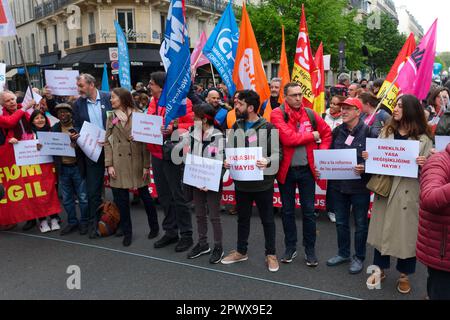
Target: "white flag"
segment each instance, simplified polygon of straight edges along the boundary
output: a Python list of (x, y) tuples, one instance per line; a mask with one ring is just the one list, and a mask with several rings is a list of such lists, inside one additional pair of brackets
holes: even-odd
[(15, 21), (14, 20), (10, 10), (9, 5), (7, 0), (1, 0), (0, 5), (0, 37), (2, 37), (15, 36), (17, 32), (16, 31)]

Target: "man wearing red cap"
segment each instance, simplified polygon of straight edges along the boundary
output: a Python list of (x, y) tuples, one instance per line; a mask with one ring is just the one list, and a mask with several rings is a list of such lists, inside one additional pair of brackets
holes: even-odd
[[(370, 175), (365, 174), (365, 168), (362, 153), (365, 149), (366, 143), (366, 138), (370, 136), (370, 129), (360, 118), (362, 110), (362, 102), (357, 98), (347, 98), (341, 105), (343, 124), (334, 129), (332, 135), (333, 139), (331, 149), (357, 149), (357, 165), (354, 169), (355, 173), (361, 177), (361, 179), (351, 180), (330, 180), (329, 185), (328, 192), (333, 192), (332, 196), (335, 202), (338, 254), (327, 261), (327, 265), (331, 267), (345, 263), (350, 262), (349, 274), (359, 274), (363, 269), (366, 252), (366, 245), (368, 230), (368, 219), (367, 215), (370, 203), (370, 191), (366, 188)], [(355, 255), (351, 257), (350, 213), (353, 212), (355, 219), (355, 238), (354, 236)], [(316, 169), (316, 175), (321, 175)]]

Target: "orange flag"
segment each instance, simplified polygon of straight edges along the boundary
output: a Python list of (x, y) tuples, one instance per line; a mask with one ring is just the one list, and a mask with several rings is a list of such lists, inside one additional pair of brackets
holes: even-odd
[[(261, 103), (262, 102), (270, 98), (270, 91), (263, 66), (261, 57), (258, 46), (250, 20), (246, 8), (245, 3), (242, 10), (242, 15), (240, 29), (240, 34), (235, 63), (235, 67), (233, 73), (233, 80), (236, 85), (236, 90), (254, 90), (259, 94)], [(261, 106), (257, 106), (258, 110)]]
[(311, 49), (304, 8), (302, 3), (302, 11), (299, 34), (298, 38), (293, 70), (292, 75), (292, 81), (300, 84), (303, 94), (303, 105), (312, 109), (315, 95), (315, 91), (312, 81), (312, 76), (315, 69), (316, 69)]
[[(404, 45), (393, 65), (390, 71), (378, 93), (378, 99), (386, 95), (386, 97), (382, 102), (385, 106), (389, 108), (392, 112), (395, 106), (396, 101), (399, 93), (399, 88), (397, 84), (391, 85), (392, 83), (397, 77), (400, 66), (407, 61), (408, 57), (415, 51), (416, 45), (415, 39), (413, 33), (411, 33)], [(386, 94), (386, 91), (391, 88), (389, 92)]]
[(315, 56), (315, 61), (316, 69), (313, 76), (313, 81), (315, 88), (315, 92), (316, 92), (314, 100), (313, 109), (316, 112), (320, 115), (325, 112), (325, 76), (324, 69), (323, 48), (323, 44), (321, 42)]
[(281, 52), (279, 69), (278, 73), (278, 77), (281, 78), (281, 88), (279, 98), (279, 102), (280, 104), (284, 103), (284, 86), (290, 82), (290, 77), (286, 51), (285, 44), (284, 25), (282, 25), (282, 39)]

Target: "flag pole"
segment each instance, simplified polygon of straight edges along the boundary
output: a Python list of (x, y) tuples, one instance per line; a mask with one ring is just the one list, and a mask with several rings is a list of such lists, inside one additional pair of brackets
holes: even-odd
[(30, 91), (32, 99), (34, 99), (34, 97), (30, 79), (28, 70), (24, 57), (22, 49), (21, 41), (20, 41), (18, 36), (16, 33), (15, 37), (18, 44), (20, 54), (23, 64), (25, 72), (27, 82), (30, 89)]
[(394, 86), (399, 76), (399, 72), (397, 75), (390, 85), (381, 98), (380, 101), (375, 110), (370, 117), (368, 123), (372, 122), (373, 118), (376, 114), (378, 112), (387, 96)]
[(216, 87), (216, 83), (213, 67), (211, 63), (210, 64), (211, 69), (214, 85), (214, 87)]

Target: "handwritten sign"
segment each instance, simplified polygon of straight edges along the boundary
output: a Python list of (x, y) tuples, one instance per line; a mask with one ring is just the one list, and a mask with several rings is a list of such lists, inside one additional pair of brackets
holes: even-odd
[[(29, 86), (28, 86), (22, 105), (27, 105), (30, 101), (34, 99), (37, 105), (38, 104), (39, 104), (42, 99), (42, 96), (33, 91), (33, 97), (31, 94), (31, 90)], [(33, 113), (34, 109), (35, 108), (31, 108), (26, 111), (31, 115)]]
[(159, 116), (149, 115), (142, 113), (133, 113), (132, 118), (132, 134), (135, 141), (153, 144), (162, 145), (163, 143), (163, 136), (161, 132), (161, 128), (163, 124), (163, 118)]
[(77, 141), (77, 143), (81, 149), (85, 154), (88, 158), (95, 162), (97, 162), (103, 149), (103, 147), (99, 145), (99, 142), (105, 142), (105, 137), (106, 131), (90, 123), (85, 121), (80, 132), (80, 136)]
[(320, 178), (328, 180), (353, 180), (360, 179), (362, 178), (354, 173), (354, 168), (357, 164), (357, 156), (356, 149), (341, 149), (339, 150), (314, 150), (314, 160), (316, 168), (320, 171)]
[(223, 164), (221, 161), (201, 157), (190, 154), (187, 154), (185, 166), (183, 179), (183, 183), (199, 188), (205, 188), (211, 191), (219, 192), (219, 190), (221, 175)]
[(254, 147), (252, 148), (228, 148), (225, 150), (226, 154), (226, 161), (231, 165), (230, 172), (233, 180), (240, 181), (262, 181), (264, 178), (264, 171), (259, 169), (256, 165), (257, 160), (262, 159), (262, 147)]
[(46, 83), (49, 89), (53, 95), (60, 96), (78, 96), (77, 84), (77, 80), (76, 79), (79, 75), (79, 71), (55, 70), (45, 70), (45, 75)]
[(370, 158), (366, 161), (366, 172), (377, 174), (403, 177), (418, 178), (418, 167), (416, 160), (419, 155), (420, 145), (419, 141), (406, 140), (377, 139), (367, 138), (366, 148)]
[(40, 151), (41, 155), (62, 156), (75, 157), (75, 149), (71, 145), (71, 141), (69, 135), (65, 133), (51, 132), (39, 132), (38, 137), (39, 141), (42, 146)]
[(14, 144), (14, 153), (17, 165), (19, 166), (40, 164), (49, 163), (53, 162), (53, 156), (46, 156), (42, 155), (40, 151), (37, 150), (37, 144), (40, 142), (37, 140), (26, 140), (24, 141), (20, 141), (16, 144)]

